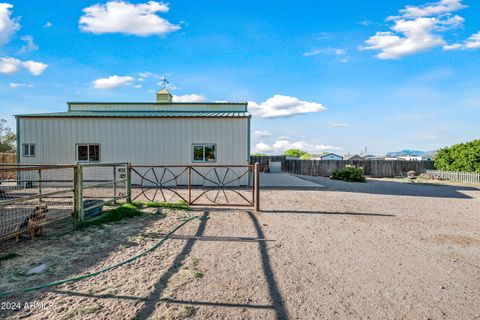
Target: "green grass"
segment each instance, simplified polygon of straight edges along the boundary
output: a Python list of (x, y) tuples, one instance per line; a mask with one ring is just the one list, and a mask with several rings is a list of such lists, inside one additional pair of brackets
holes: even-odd
[(144, 215), (144, 213), (140, 210), (143, 208), (163, 208), (181, 210), (185, 211), (189, 211), (190, 209), (187, 204), (183, 201), (178, 201), (174, 203), (163, 202), (137, 201), (135, 202), (127, 203), (107, 211), (101, 215), (97, 217), (87, 220), (77, 226), (76, 229), (81, 229), (92, 226), (102, 226), (103, 224), (122, 221), (122, 220)]
[(91, 226), (100, 226), (107, 223), (117, 222), (122, 220), (139, 216), (143, 215), (143, 214), (138, 207), (132, 204), (127, 203), (120, 206), (114, 209), (108, 211), (99, 216), (85, 221), (77, 226), (78, 230), (84, 228)]
[(1, 255), (0, 258), (0, 262), (3, 261), (4, 261), (8, 260), (13, 259), (20, 256), (19, 254), (15, 253), (6, 253), (8, 254)]

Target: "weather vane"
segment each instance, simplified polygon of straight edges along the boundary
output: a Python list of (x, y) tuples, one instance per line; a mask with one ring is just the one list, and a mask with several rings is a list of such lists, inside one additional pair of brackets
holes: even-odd
[(160, 82), (162, 85), (162, 89), (166, 87), (167, 84), (169, 84), (169, 82), (166, 78), (162, 78), (160, 81)]

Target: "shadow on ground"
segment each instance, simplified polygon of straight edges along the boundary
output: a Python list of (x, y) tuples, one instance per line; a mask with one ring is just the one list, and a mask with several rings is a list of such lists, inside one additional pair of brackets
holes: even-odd
[(384, 181), (368, 179), (366, 183), (343, 182), (345, 181), (331, 180), (330, 178), (313, 176), (297, 176), (300, 178), (325, 186), (325, 188), (319, 190), (319, 192), (326, 192), (330, 191), (360, 193), (384, 195), (404, 196), (427, 197), (452, 198), (463, 199), (471, 199), (472, 197), (464, 193), (465, 191), (470, 192), (480, 192), (480, 189), (476, 187), (453, 185), (444, 185), (408, 183), (391, 181)]
[[(241, 210), (250, 218), (256, 233), (256, 237), (235, 237), (213, 236), (205, 236), (204, 233), (209, 219), (202, 219), (194, 235), (173, 235), (170, 239), (187, 240), (184, 246), (178, 253), (168, 269), (163, 272), (159, 277), (153, 289), (147, 297), (126, 296), (118, 295), (86, 293), (64, 290), (52, 290), (52, 292), (68, 296), (79, 297), (86, 297), (100, 299), (122, 299), (143, 302), (144, 304), (140, 310), (131, 318), (136, 319), (146, 319), (153, 316), (159, 302), (184, 305), (239, 308), (264, 309), (275, 311), (275, 319), (288, 319), (288, 313), (284, 304), (284, 300), (278, 287), (271, 264), (267, 248), (267, 243), (275, 240), (267, 240), (259, 223), (255, 215), (251, 211)], [(183, 300), (161, 297), (167, 288), (168, 281), (179, 271), (182, 264), (188, 257), (197, 241), (232, 241), (257, 243), (261, 258), (262, 268), (269, 296), (272, 304), (252, 304), (232, 303), (217, 301), (203, 301)], [(206, 209), (203, 217), (208, 217), (209, 213)]]
[[(232, 307), (239, 308), (272, 309), (276, 312), (276, 319), (288, 319), (287, 311), (283, 303), (283, 299), (277, 285), (268, 254), (264, 234), (256, 217), (251, 211), (246, 211), (253, 224), (258, 238), (250, 238), (242, 237), (236, 238), (226, 237), (203, 236), (208, 219), (202, 220), (194, 236), (184, 238), (189, 239), (167, 271), (159, 278), (155, 288), (145, 300), (145, 304), (139, 312), (133, 317), (143, 319), (148, 318), (154, 313), (157, 303), (161, 301), (169, 303), (203, 306)], [(261, 261), (265, 279), (267, 283), (270, 297), (274, 305), (231, 304), (233, 303), (181, 300), (166, 298), (162, 298), (162, 294), (166, 288), (168, 281), (179, 269), (179, 267), (191, 251), (195, 243), (200, 240), (215, 241), (244, 241), (257, 242), (261, 256)], [(203, 215), (208, 217), (208, 211)]]

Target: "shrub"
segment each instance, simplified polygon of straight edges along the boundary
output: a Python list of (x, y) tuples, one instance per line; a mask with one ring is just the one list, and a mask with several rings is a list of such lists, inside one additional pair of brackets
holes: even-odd
[(364, 175), (364, 171), (362, 167), (356, 168), (357, 167), (351, 165), (347, 165), (344, 169), (339, 169), (333, 172), (331, 176), (331, 179), (338, 180), (340, 180), (352, 182), (365, 182), (366, 180)]
[(303, 156), (305, 156), (310, 155), (306, 152), (298, 149), (289, 149), (285, 151), (284, 154), (286, 156), (301, 158)]
[(451, 171), (456, 171), (475, 172), (480, 173), (480, 140), (474, 140), (470, 142), (457, 144), (452, 146), (441, 149), (436, 153), (435, 160), (435, 167), (440, 170)]

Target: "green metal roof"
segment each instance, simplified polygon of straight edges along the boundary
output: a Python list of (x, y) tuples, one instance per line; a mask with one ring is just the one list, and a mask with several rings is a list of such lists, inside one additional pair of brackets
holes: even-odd
[(70, 111), (68, 112), (47, 113), (25, 114), (14, 115), (17, 117), (62, 117), (93, 118), (180, 118), (208, 118), (212, 117), (225, 118), (235, 118), (250, 117), (249, 112), (233, 111)]
[(67, 103), (67, 105), (243, 105), (247, 106), (248, 102), (229, 102), (225, 101), (219, 102), (104, 102), (90, 102), (72, 101)]

